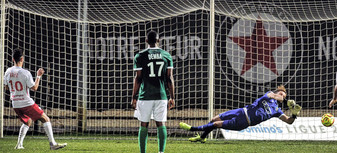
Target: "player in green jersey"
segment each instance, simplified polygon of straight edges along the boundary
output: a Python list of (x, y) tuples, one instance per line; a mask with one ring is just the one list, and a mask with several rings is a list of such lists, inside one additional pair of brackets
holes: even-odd
[[(167, 52), (163, 50), (155, 45), (160, 42), (157, 33), (153, 31), (148, 33), (146, 41), (148, 44), (148, 48), (142, 51), (137, 54), (134, 59), (134, 70), (136, 71), (136, 75), (134, 79), (132, 106), (135, 110), (134, 116), (142, 123), (139, 129), (138, 139), (140, 151), (142, 153), (146, 152), (147, 141), (148, 131), (148, 126), (150, 119), (155, 119), (157, 127), (158, 143), (158, 149), (160, 153), (164, 152), (166, 144), (167, 132), (164, 122), (166, 122), (167, 118), (167, 104), (169, 109), (173, 108), (175, 104), (174, 99), (174, 91), (173, 68), (173, 64), (171, 55)], [(167, 100), (166, 88), (168, 88), (171, 99)]]

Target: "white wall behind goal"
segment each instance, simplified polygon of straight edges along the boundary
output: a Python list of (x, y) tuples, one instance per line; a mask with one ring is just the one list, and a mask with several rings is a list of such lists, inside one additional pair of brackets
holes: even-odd
[(251, 140), (337, 140), (337, 128), (335, 124), (330, 127), (326, 127), (321, 124), (321, 117), (298, 117), (294, 123), (290, 125), (282, 121), (277, 118), (273, 118), (269, 120), (255, 126), (247, 127), (249, 128), (239, 131), (235, 131), (220, 129), (225, 139)]

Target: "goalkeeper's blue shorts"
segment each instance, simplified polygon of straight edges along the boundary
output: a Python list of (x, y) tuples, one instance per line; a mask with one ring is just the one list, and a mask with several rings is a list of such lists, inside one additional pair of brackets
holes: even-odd
[(243, 108), (239, 108), (239, 109), (230, 110), (220, 114), (219, 115), (220, 118), (223, 122), (222, 128), (224, 129), (231, 130), (239, 131), (244, 129), (250, 126), (248, 122), (244, 111)]

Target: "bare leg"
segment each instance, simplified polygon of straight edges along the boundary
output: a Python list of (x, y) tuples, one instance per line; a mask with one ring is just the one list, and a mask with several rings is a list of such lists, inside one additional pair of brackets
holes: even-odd
[(209, 122), (212, 123), (217, 121), (221, 121), (220, 117), (219, 116), (218, 114), (217, 116), (213, 117), (211, 121)]
[(156, 125), (157, 127), (164, 126), (165, 126), (164, 122), (157, 122), (156, 120)]
[(147, 128), (149, 124), (149, 122), (141, 122), (141, 126), (144, 127), (146, 127)]
[(40, 119), (37, 120), (39, 120), (43, 123), (48, 122), (50, 122), (50, 118), (44, 113), (43, 113)]

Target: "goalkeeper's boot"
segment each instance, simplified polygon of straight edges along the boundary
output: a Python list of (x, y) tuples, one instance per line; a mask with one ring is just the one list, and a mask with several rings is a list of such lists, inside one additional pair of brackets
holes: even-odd
[(60, 144), (52, 145), (50, 146), (50, 150), (57, 150), (63, 148), (67, 146), (67, 143), (62, 143), (64, 144)]
[(18, 143), (15, 147), (14, 149), (24, 149), (24, 147)]
[(189, 138), (189, 141), (194, 142), (200, 141), (201, 143), (205, 143), (207, 139), (205, 138), (201, 138), (199, 134), (197, 134), (196, 137)]
[(191, 128), (191, 126), (183, 122), (180, 122), (179, 124), (180, 128), (185, 129), (183, 130), (188, 130), (188, 132)]

